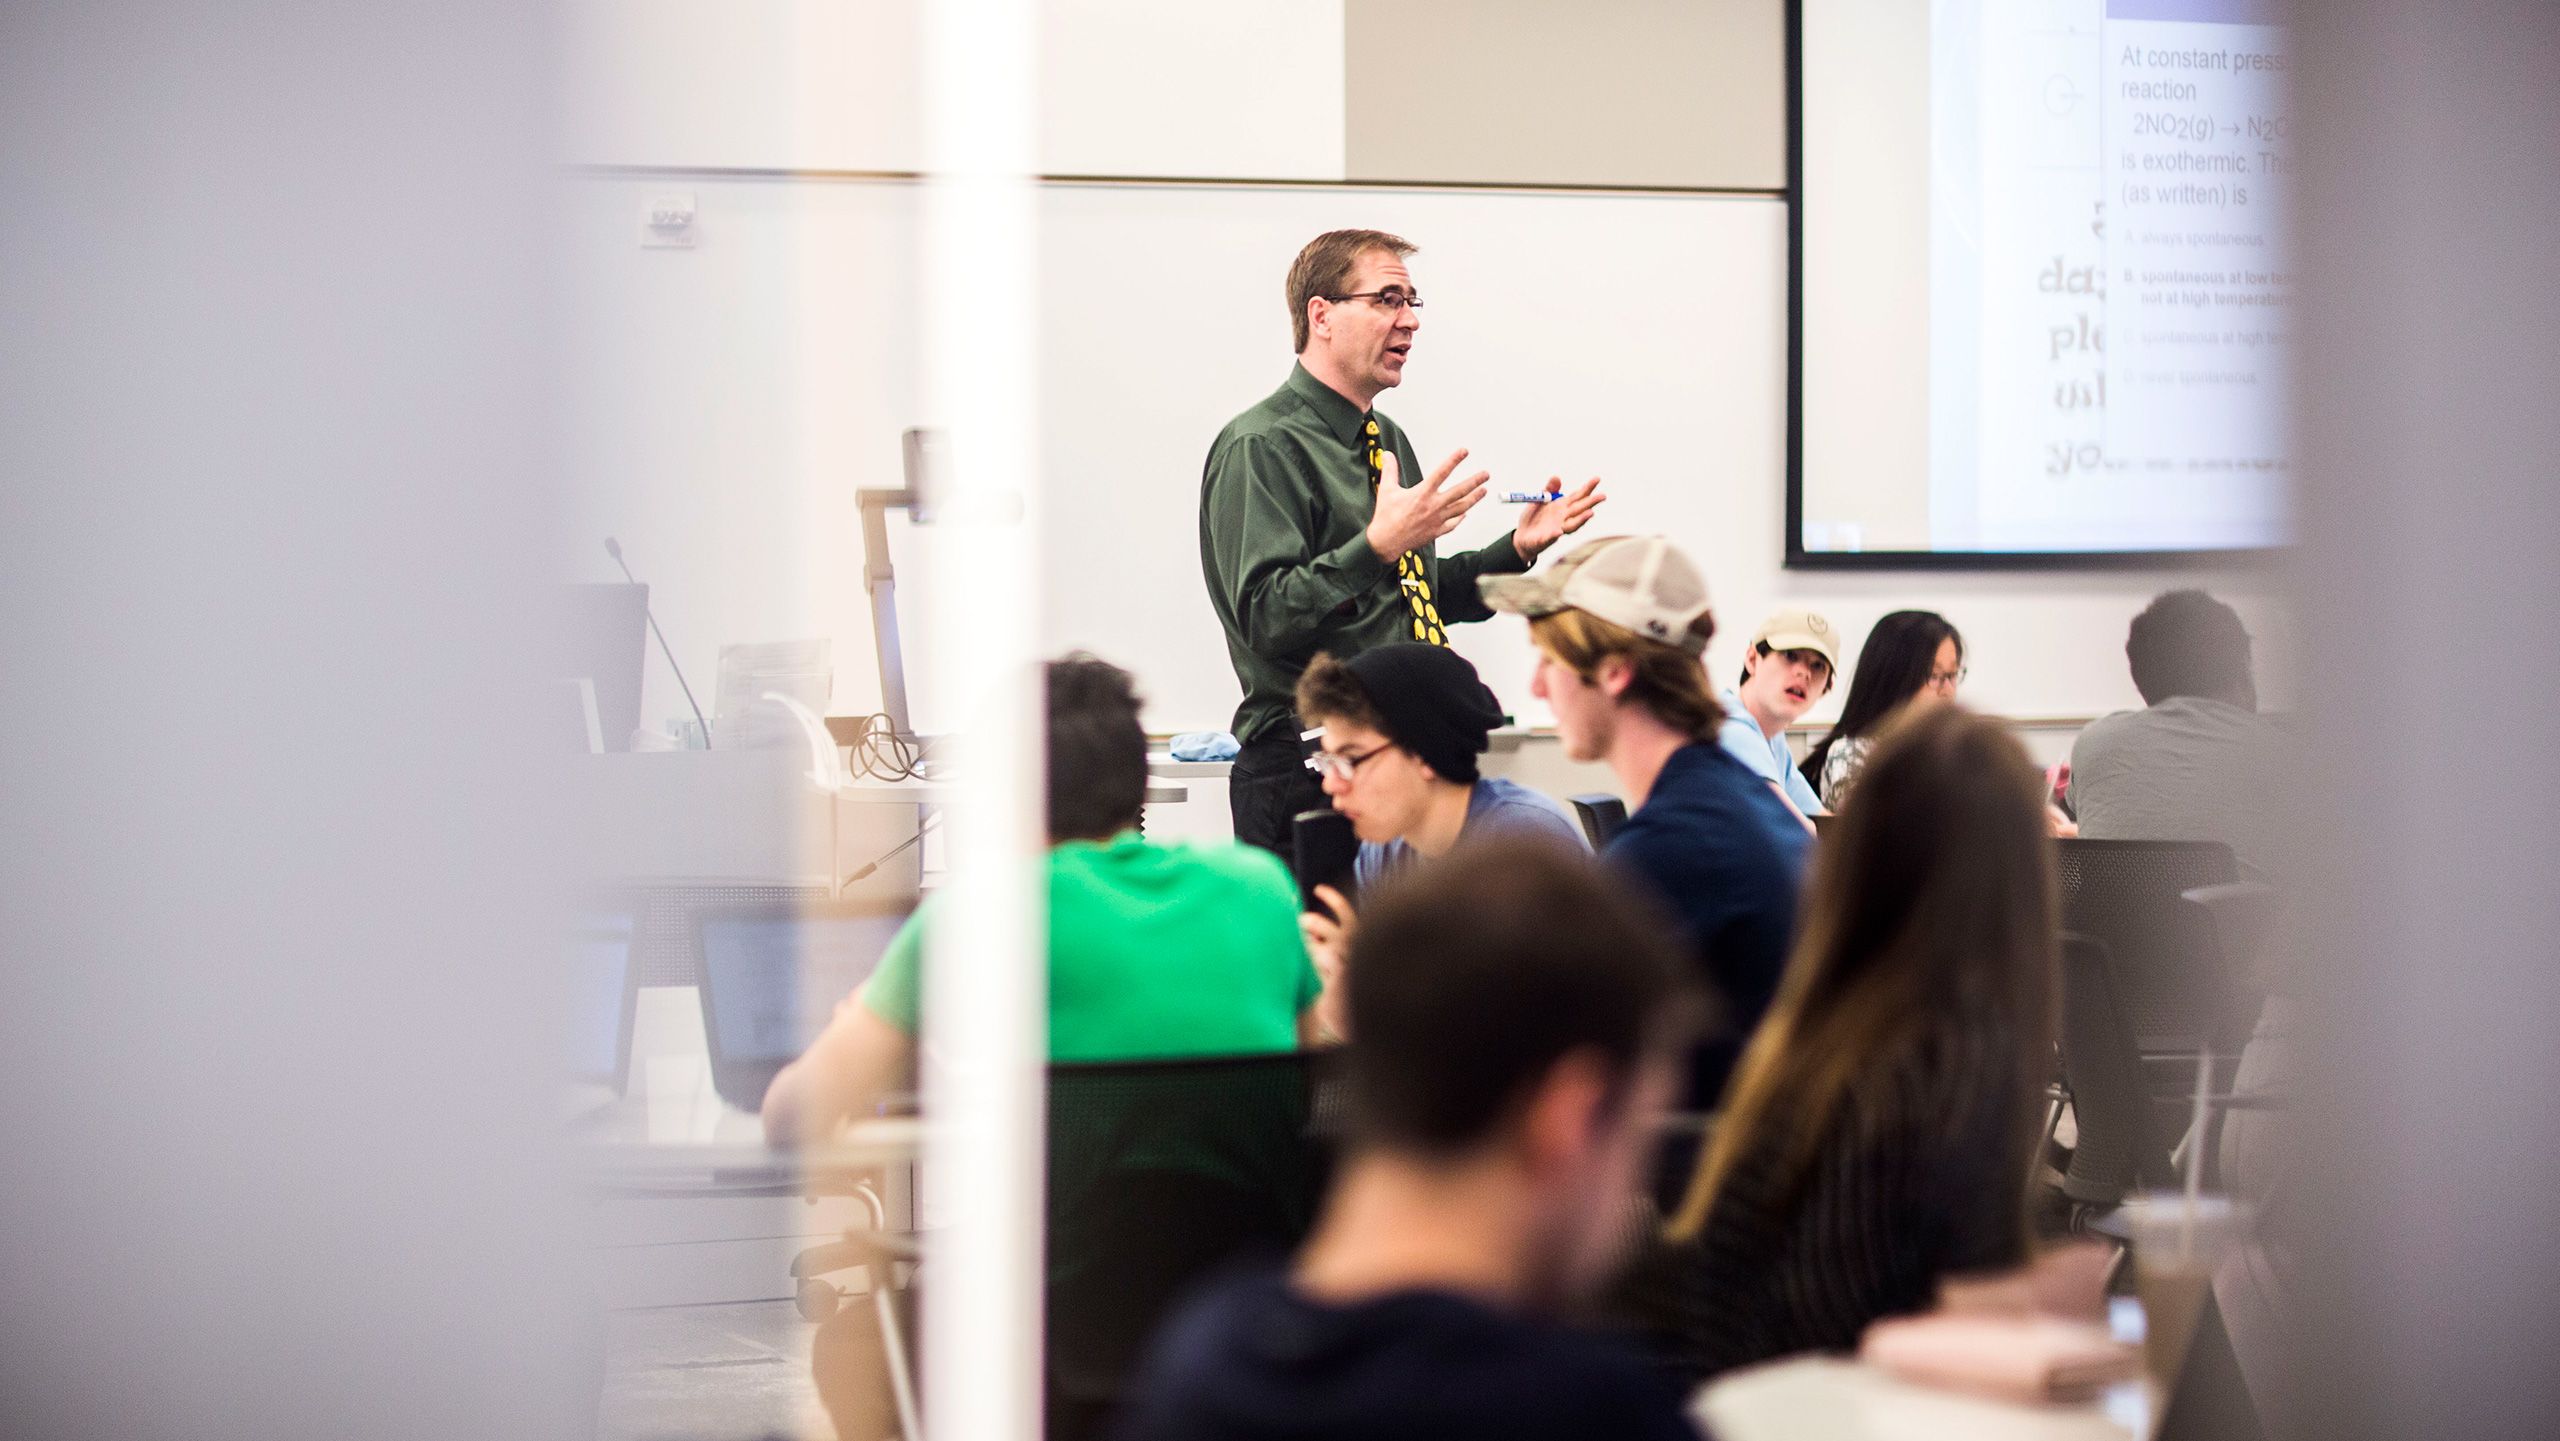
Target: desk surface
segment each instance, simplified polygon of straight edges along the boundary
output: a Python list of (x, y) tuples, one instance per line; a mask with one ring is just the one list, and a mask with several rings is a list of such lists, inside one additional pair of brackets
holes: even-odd
[(1777, 1362), (1730, 1374), (1704, 1388), (1690, 1409), (1722, 1441), (2013, 1441), (2139, 1441), (2150, 1433), (2150, 1402), (2147, 1383), (2135, 1380), (2110, 1389), (2102, 1399), (2087, 1404), (2031, 1406), (1984, 1399), (1911, 1385), (1857, 1361), (1831, 1356), (1811, 1356)]
[[(856, 779), (834, 794), (839, 801), (854, 803), (938, 804), (948, 799), (955, 787), (950, 780), (920, 779), (893, 781)], [(1145, 789), (1145, 802), (1152, 804), (1169, 804), (1188, 799), (1189, 786), (1150, 780)], [(1212, 770), (1223, 776), (1227, 767), (1221, 763), (1197, 773), (1206, 774)]]
[(674, 1094), (636, 1095), (618, 1100), (572, 1121), (566, 1138), (580, 1178), (607, 1190), (686, 1194), (792, 1189), (811, 1178), (914, 1162), (923, 1146), (924, 1125), (914, 1117), (882, 1118), (860, 1123), (830, 1144), (783, 1152), (766, 1145), (758, 1117), (725, 1105), (710, 1091), (686, 1088)]

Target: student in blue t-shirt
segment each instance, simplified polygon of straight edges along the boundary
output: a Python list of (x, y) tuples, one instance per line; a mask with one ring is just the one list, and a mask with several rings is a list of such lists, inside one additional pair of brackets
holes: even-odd
[(1607, 859), (1644, 880), (1681, 922), (1694, 962), (1727, 1006), (1726, 1022), (1694, 1054), (1687, 1105), (1711, 1110), (1741, 1045), (1773, 999), (1792, 939), (1800, 879), (1812, 836), (1778, 791), (1717, 743), (1724, 710), (1710, 694), (1700, 658), (1714, 629), (1705, 579), (1692, 562), (1663, 537), (1614, 537), (1583, 545), (1542, 577), (1487, 578), (1481, 592), (1494, 608), (1528, 616), (1539, 659), (1531, 689), (1551, 707), (1569, 759), (1603, 761), (1617, 774), (1632, 814), (1606, 849)]
[[(1346, 661), (1319, 654), (1296, 686), (1295, 701), (1302, 724), (1322, 730), (1321, 750), (1309, 759), (1333, 808), (1348, 818), (1361, 842), (1353, 877), (1363, 889), (1417, 862), (1446, 854), (1460, 843), (1505, 835), (1531, 835), (1578, 854), (1590, 849), (1579, 825), (1556, 799), (1510, 780), (1480, 775), (1478, 760), (1505, 713), (1469, 662), (1445, 646), (1408, 642), (1375, 647)], [(1333, 991), (1351, 904), (1329, 888), (1318, 888), (1326, 913), (1310, 914), (1303, 922), (1315, 962)], [(1339, 1029), (1338, 995), (1319, 1006), (1320, 1021)]]
[(1807, 610), (1789, 607), (1769, 617), (1752, 637), (1738, 683), (1719, 694), (1727, 715), (1719, 737), (1725, 748), (1756, 774), (1778, 788), (1800, 815), (1826, 814), (1825, 805), (1799, 769), (1783, 738), (1787, 730), (1830, 690), (1840, 668), (1837, 632), (1825, 617)]

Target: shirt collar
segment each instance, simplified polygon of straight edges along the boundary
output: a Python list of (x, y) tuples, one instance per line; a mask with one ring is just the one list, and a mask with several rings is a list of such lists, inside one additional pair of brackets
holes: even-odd
[(1347, 398), (1315, 378), (1299, 363), (1294, 363), (1286, 386), (1309, 405), (1344, 445), (1357, 444), (1369, 416)]

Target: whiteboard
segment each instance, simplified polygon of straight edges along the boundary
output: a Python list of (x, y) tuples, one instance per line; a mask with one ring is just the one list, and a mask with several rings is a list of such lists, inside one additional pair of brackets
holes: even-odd
[[(1969, 641), (1967, 702), (1997, 714), (2068, 717), (2138, 705), (2121, 653), (2126, 621), (2166, 584), (2206, 584), (2233, 596), (2260, 640), (2262, 692), (2282, 705), (2288, 620), (2266, 577), (2188, 572), (1853, 573), (1783, 569), (1785, 206), (1765, 198), (1334, 187), (1052, 184), (1041, 188), (1041, 642), (1050, 652), (1081, 645), (1138, 671), (1155, 731), (1224, 727), (1238, 694), (1197, 565), (1197, 483), (1209, 443), (1229, 418), (1282, 383), (1291, 360), (1282, 279), (1299, 245), (1323, 228), (1376, 224), (1422, 244), (1414, 272), (1429, 301), (1408, 382), (1381, 401), (1432, 460), (1463, 443), (1506, 482), (1601, 474), (1612, 497), (1590, 533), (1669, 533), (1706, 569), (1722, 631), (1708, 654), (1714, 678), (1729, 682), (1755, 621), (1780, 604), (1812, 606), (1856, 638), (1883, 612), (1908, 605), (1944, 610)], [(562, 578), (615, 581), (598, 537), (619, 535), (686, 670), (707, 686), (723, 643), (827, 636), (833, 642), (836, 714), (879, 706), (854, 491), (899, 483), (899, 431), (929, 422), (917, 387), (916, 186), (900, 182), (608, 175), (569, 186), (563, 216), (573, 352), (561, 436), (575, 497), (559, 533)], [(1523, 625), (1508, 618), (1452, 631), (1514, 714), (1538, 723)], [(637, 220), (648, 199), (672, 187), (699, 201), (697, 247), (643, 249)], [(654, 653), (644, 672), (644, 722), (661, 725), (688, 709)], [(896, 524), (892, 536), (912, 619), (922, 555)], [(1505, 523), (1491, 508), (1452, 539), (1482, 544)], [(929, 730), (956, 719), (919, 689), (915, 716)], [(1851, 442), (1881, 449), (1881, 437), (1862, 426)]]
[[(1297, 250), (1318, 232), (1352, 225), (1392, 230), (1423, 247), (1410, 263), (1427, 305), (1405, 383), (1377, 403), (1408, 430), (1427, 465), (1463, 445), (1501, 488), (1602, 475), (1610, 499), (1586, 534), (1664, 531), (1694, 550), (1714, 580), (1722, 550), (1768, 570), (1774, 534), (1735, 534), (1734, 515), (1763, 516), (1783, 477), (1784, 206), (1768, 199), (1590, 194), (1095, 185), (1047, 187), (1041, 212), (1044, 501), (1040, 508), (1044, 647), (1082, 646), (1138, 672), (1154, 730), (1224, 729), (1240, 696), (1198, 566), (1199, 476), (1211, 441), (1230, 418), (1280, 385), (1293, 361), (1283, 277)], [(1515, 715), (1546, 719), (1526, 690), (1530, 664), (1524, 624), (1507, 617), (1452, 629), (1452, 637)], [(1443, 549), (1474, 548), (1506, 530), (1511, 509), (1487, 502)]]

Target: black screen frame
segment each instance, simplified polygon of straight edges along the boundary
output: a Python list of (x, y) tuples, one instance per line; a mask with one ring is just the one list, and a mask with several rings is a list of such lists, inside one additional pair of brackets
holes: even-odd
[(1784, 53), (1787, 240), (1785, 543), (1784, 569), (1807, 571), (2215, 571), (2264, 564), (2283, 554), (2283, 547), (2093, 551), (1812, 551), (1803, 545), (1803, 378), (1804, 212), (1802, 0), (1784, 0)]

